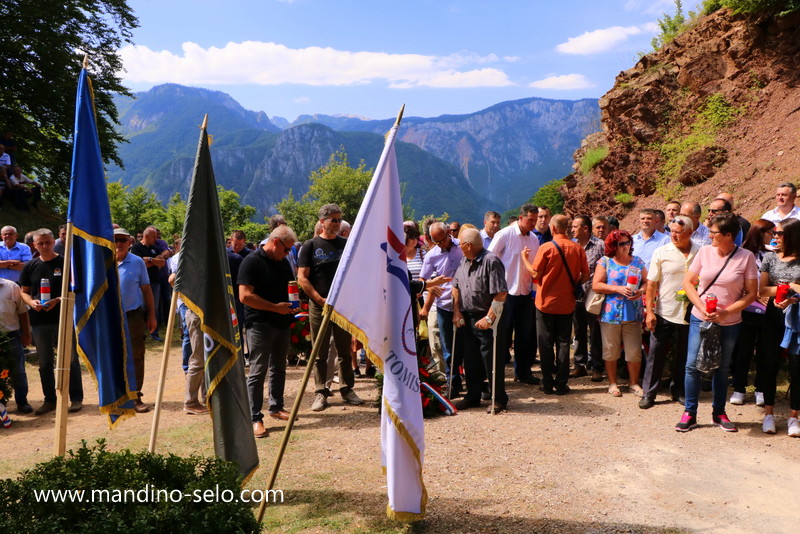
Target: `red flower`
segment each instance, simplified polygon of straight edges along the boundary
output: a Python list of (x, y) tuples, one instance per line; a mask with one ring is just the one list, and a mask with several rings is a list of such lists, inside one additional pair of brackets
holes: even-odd
[(304, 310), (308, 310), (309, 307), (307, 303), (303, 302), (301, 305), (301, 309)]
[(423, 408), (427, 408), (430, 403), (430, 400), (432, 400), (428, 397), (423, 397), (422, 402)]
[(291, 342), (296, 344), (297, 342), (298, 344), (299, 340), (298, 336), (294, 335), (292, 335), (291, 338)]
[(304, 337), (305, 336), (309, 335), (310, 331), (308, 328), (304, 328), (301, 333)]
[(419, 371), (421, 376), (426, 377), (426, 378), (430, 376), (430, 374), (426, 369), (422, 368), (420, 368)]

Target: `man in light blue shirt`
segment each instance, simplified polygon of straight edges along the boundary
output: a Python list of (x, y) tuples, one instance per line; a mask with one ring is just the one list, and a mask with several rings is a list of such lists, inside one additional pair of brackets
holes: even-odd
[[(432, 241), (435, 245), (424, 258), (420, 276), (423, 281), (442, 275), (453, 278), (463, 256), (458, 240), (452, 237), (445, 225), (440, 222), (436, 222), (431, 225), (429, 230)], [(453, 319), (452, 287), (450, 282), (441, 285), (442, 291), (435, 299), (440, 336), (448, 381), (451, 368), (455, 370), (452, 380), (451, 399), (462, 390), (460, 375), (456, 369), (458, 362), (453, 366), (451, 362), (453, 333), (454, 329)], [(423, 308), (423, 315), (426, 315), (432, 303), (431, 299), (435, 292), (431, 290)]]
[(645, 208), (639, 212), (639, 219), (641, 231), (633, 236), (633, 247), (634, 255), (642, 259), (644, 263), (648, 268), (654, 251), (659, 247), (669, 242), (669, 237), (665, 234), (656, 230), (656, 213), (655, 209)]
[(18, 233), (15, 227), (11, 226), (4, 226), (0, 232), (3, 242), (0, 246), (0, 277), (10, 280), (18, 283), (23, 265), (33, 257), (30, 248), (23, 243), (17, 242)]

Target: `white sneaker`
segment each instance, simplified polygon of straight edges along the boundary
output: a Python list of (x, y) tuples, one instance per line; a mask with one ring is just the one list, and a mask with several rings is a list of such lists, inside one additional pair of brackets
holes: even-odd
[(744, 393), (737, 392), (733, 392), (733, 393), (730, 398), (730, 403), (734, 405), (744, 405), (745, 395)]
[(765, 414), (762, 425), (762, 431), (767, 434), (776, 434), (776, 428), (773, 414)]
[(765, 403), (764, 402), (764, 396), (763, 392), (757, 391), (755, 393), (756, 406), (763, 407)]
[(325, 394), (321, 393), (317, 393), (314, 400), (312, 404), (311, 410), (316, 412), (325, 410), (328, 406), (327, 398), (326, 398)]
[(788, 420), (788, 435), (792, 437), (800, 437), (800, 421), (798, 418), (790, 417)]

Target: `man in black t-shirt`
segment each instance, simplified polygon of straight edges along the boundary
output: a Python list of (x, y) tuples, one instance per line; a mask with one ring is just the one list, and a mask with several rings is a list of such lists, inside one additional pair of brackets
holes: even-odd
[(290, 336), (290, 326), (297, 311), (291, 307), (288, 295), (288, 283), (293, 280), (292, 268), (286, 258), (296, 239), (294, 232), (287, 226), (283, 226), (272, 232), (263, 246), (243, 259), (238, 273), (239, 297), (244, 307), (244, 319), (250, 358), (250, 364), (247, 385), (254, 435), (257, 439), (267, 436), (262, 413), (265, 377), (269, 371), (269, 416), (275, 419), (287, 420), (290, 414), (284, 409), (284, 394), (287, 358)]
[[(330, 332), (320, 332), (323, 308), (347, 240), (337, 235), (342, 221), (341, 209), (335, 204), (326, 204), (319, 209), (319, 221), (323, 227), (322, 233), (304, 244), (298, 256), (298, 282), (309, 298), (309, 316), (313, 344), (321, 344), (315, 364), (315, 373), (316, 395), (312, 407), (312, 411), (322, 411), (328, 406), (327, 400), (332, 394), (325, 384), (327, 377), (327, 357), (330, 340)], [(340, 392), (345, 402), (354, 405), (360, 405), (364, 402), (352, 389), (355, 383), (354, 372), (351, 362), (351, 335), (337, 325), (329, 323), (337, 350), (337, 361), (341, 387)]]
[[(56, 394), (54, 369), (55, 363), (55, 347), (57, 342), (60, 310), (60, 300), (64, 259), (53, 251), (55, 241), (52, 232), (48, 229), (39, 229), (33, 233), (34, 245), (41, 255), (24, 264), (20, 277), (23, 301), (30, 307), (29, 315), (32, 334), (39, 361), (39, 370), (44, 398), (43, 406), (35, 410), (36, 415), (42, 415), (56, 409)], [(80, 367), (77, 355), (73, 349), (70, 370), (69, 396), (71, 401), (70, 412), (77, 412), (82, 408), (83, 392)], [(43, 280), (47, 280), (50, 288), (50, 298), (43, 303), (41, 289)]]
[[(142, 234), (142, 239), (134, 244), (129, 251), (145, 260), (151, 289), (154, 297), (154, 304), (157, 311), (160, 305), (161, 285), (160, 269), (166, 265), (166, 259), (170, 254), (169, 249), (162, 251), (156, 242), (158, 237), (156, 229), (152, 226), (145, 229)], [(157, 326), (150, 334), (153, 339), (159, 342), (163, 342), (163, 340), (158, 334)]]

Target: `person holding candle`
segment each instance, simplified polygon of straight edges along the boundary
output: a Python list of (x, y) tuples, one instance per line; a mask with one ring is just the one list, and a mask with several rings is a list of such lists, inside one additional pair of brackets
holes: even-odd
[(614, 230), (605, 238), (605, 256), (598, 261), (591, 288), (597, 293), (606, 295), (600, 317), (600, 324), (603, 347), (603, 357), (609, 381), (609, 394), (616, 397), (623, 396), (617, 385), (617, 362), (624, 346), (629, 375), (629, 391), (642, 398), (643, 391), (638, 382), (641, 370), (643, 305), (642, 306), (643, 282), (647, 277), (647, 269), (642, 259), (633, 255), (632, 238), (630, 233), (622, 230)]

